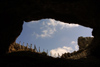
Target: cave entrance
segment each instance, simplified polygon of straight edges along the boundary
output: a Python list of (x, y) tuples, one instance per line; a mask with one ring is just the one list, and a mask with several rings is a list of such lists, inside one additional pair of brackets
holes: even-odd
[[(91, 30), (93, 29), (89, 28), (76, 24), (72, 24), (64, 23), (60, 21), (57, 21), (53, 19), (41, 19), (43, 20), (36, 21), (24, 22), (23, 26), (23, 30), (19, 37), (17, 38), (16, 43), (19, 43), (21, 40), (21, 44), (23, 44), (24, 41), (24, 45), (27, 46), (27, 42), (30, 46), (30, 44), (36, 45), (36, 46), (38, 50), (40, 46), (40, 50), (41, 52), (43, 51), (47, 51), (48, 49), (48, 54), (51, 55), (52, 53), (52, 56), (57, 56), (59, 52), (59, 55), (61, 55), (66, 52), (71, 52), (79, 50), (79, 46), (77, 45), (77, 41), (78, 37), (82, 36), (85, 37), (92, 37), (91, 32), (93, 31)], [(34, 46), (31, 47), (34, 48)]]

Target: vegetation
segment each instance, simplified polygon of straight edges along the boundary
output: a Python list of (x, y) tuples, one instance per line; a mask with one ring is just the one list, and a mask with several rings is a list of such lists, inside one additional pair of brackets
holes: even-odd
[[(48, 52), (49, 51), (45, 52), (46, 51), (40, 52), (40, 46), (38, 51), (35, 44), (34, 47), (34, 49), (32, 49), (32, 44), (30, 45), (27, 44), (27, 46), (21, 45), (17, 43), (13, 43), (9, 48), (9, 50), (8, 54), (1, 56), (0, 55), (1, 59), (0, 57), (1, 65), (3, 65), (5, 67), (32, 67), (30, 66), (34, 67), (38, 67), (42, 66), (47, 67), (100, 67), (100, 59), (97, 58), (93, 56), (87, 56), (87, 51), (83, 50), (75, 51), (71, 53), (66, 53), (61, 56), (61, 59), (60, 57), (55, 58), (50, 56), (48, 56)], [(59, 56), (59, 54), (57, 55)]]
[(28, 51), (37, 53), (47, 56), (48, 52), (46, 53), (43, 49), (43, 52), (40, 52), (40, 46), (38, 51), (37, 47), (36, 49), (36, 45), (34, 45), (34, 49), (32, 48), (32, 44), (30, 45), (29, 46), (27, 42), (27, 46), (24, 46), (24, 42), (23, 45), (16, 43), (14, 43), (10, 45), (8, 53), (16, 52), (21, 51)]
[(62, 54), (61, 58), (72, 59), (76, 59), (85, 58), (89, 55), (87, 55), (87, 51), (83, 50), (77, 50), (79, 51), (75, 51), (71, 53), (66, 53)]

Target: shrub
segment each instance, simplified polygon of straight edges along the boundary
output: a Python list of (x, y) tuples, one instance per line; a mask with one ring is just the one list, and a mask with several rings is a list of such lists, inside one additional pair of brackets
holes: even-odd
[(47, 53), (46, 52), (42, 52), (41, 54), (47, 56)]

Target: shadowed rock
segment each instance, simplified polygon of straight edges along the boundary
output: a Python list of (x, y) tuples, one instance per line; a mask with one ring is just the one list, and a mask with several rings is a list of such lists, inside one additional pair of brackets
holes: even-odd
[(84, 49), (90, 45), (93, 39), (93, 37), (79, 37), (78, 40), (79, 50)]

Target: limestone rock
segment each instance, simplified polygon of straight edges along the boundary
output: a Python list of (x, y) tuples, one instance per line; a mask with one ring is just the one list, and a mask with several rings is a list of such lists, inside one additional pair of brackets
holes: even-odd
[(82, 37), (82, 36), (78, 38), (78, 42), (79, 50), (84, 49), (90, 45), (93, 39), (93, 37)]

